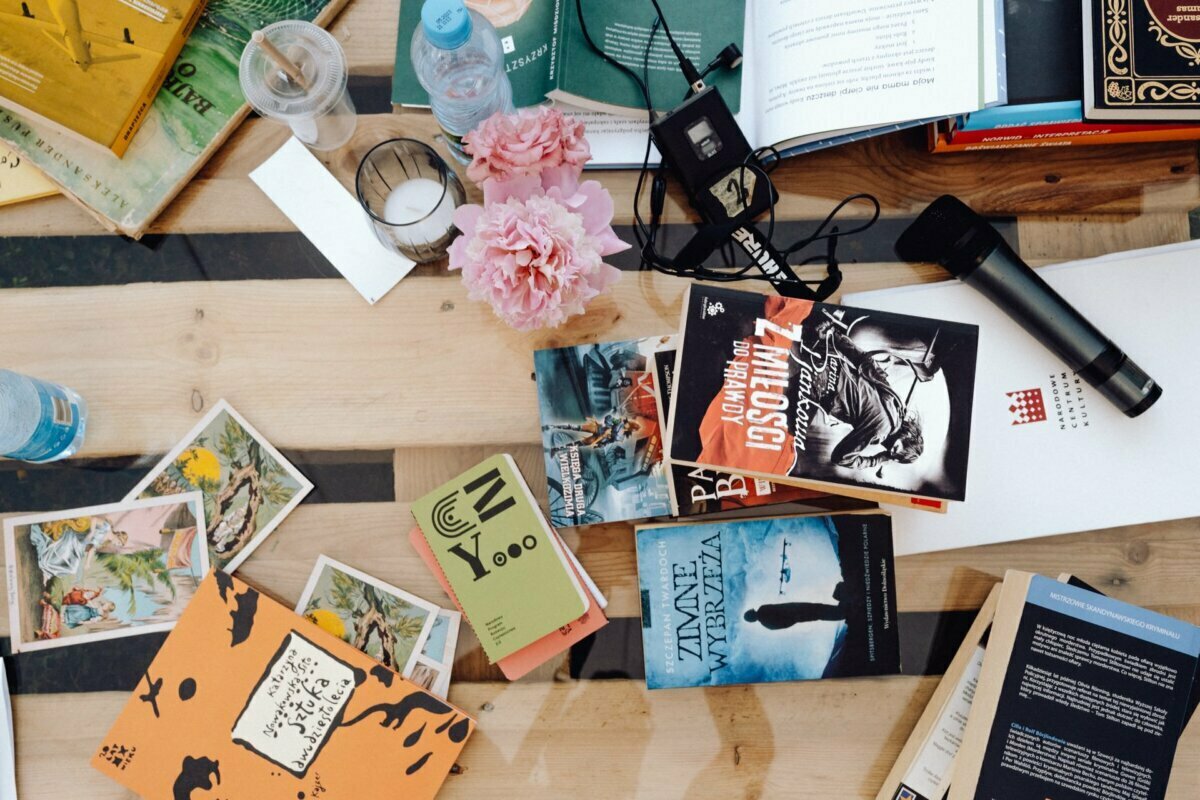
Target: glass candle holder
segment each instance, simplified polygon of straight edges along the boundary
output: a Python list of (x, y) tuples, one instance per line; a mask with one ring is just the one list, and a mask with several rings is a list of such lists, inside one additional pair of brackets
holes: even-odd
[(458, 232), (453, 223), (454, 210), (466, 201), (466, 193), (456, 174), (431, 147), (419, 141), (401, 138), (385, 141), (372, 148), (361, 161), (356, 175), (356, 193), (378, 239), (385, 246), (420, 264), (444, 258), (450, 244)]

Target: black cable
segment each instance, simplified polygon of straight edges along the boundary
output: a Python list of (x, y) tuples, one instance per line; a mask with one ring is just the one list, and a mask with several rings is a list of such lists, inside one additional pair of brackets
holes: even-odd
[(703, 79), (699, 71), (684, 53), (674, 38), (670, 30), (664, 14), (657, 0), (651, 0), (659, 20), (661, 21), (664, 32), (679, 62), (682, 72), (690, 87), (696, 91), (703, 87)]
[(611, 57), (594, 42), (587, 28), (582, 9), (582, 0), (576, 0), (576, 8), (581, 30), (585, 40), (590, 48), (603, 59), (631, 77), (639, 86), (643, 95), (648, 112), (652, 115), (653, 109), (647, 85), (635, 71), (623, 63)]
[[(669, 275), (694, 278), (715, 282), (729, 282), (745, 280), (763, 280), (778, 284), (782, 282), (776, 277), (748, 274), (756, 265), (752, 263), (726, 272), (718, 272), (699, 264), (681, 267), (655, 250), (662, 204), (665, 200), (665, 165), (660, 165), (651, 193), (652, 217), (649, 226), (641, 216), (640, 199), (648, 173), (652, 138), (648, 133), (644, 156), (633, 199), (634, 233), (638, 242), (641, 265)], [(785, 257), (821, 240), (827, 241), (826, 254), (810, 256), (799, 263), (802, 267), (824, 258), (828, 275), (841, 274), (835, 248), (840, 237), (859, 233), (871, 227), (879, 218), (882, 210), (878, 199), (868, 193), (856, 193), (845, 198), (837, 204), (811, 234), (778, 251)], [(674, 40), (658, 1), (651, 0), (657, 15), (646, 44), (643, 61), (643, 76), (625, 64), (611, 57), (596, 44), (587, 28), (581, 0), (574, 0), (583, 37), (591, 50), (634, 80), (641, 92), (650, 122), (654, 121), (655, 113), (649, 88), (649, 58), (654, 37), (660, 24), (681, 64), (687, 63), (700, 81), (700, 76)], [(767, 182), (773, 195), (777, 195), (769, 174), (777, 167), (782, 155), (776, 147), (770, 145), (753, 150), (742, 164), (739, 178), (742, 196), (746, 198), (745, 175), (747, 171)], [(872, 216), (862, 225), (844, 232), (835, 226), (826, 234), (825, 229), (848, 204), (859, 200), (868, 200), (873, 206)], [(775, 203), (770, 203), (767, 242), (772, 240), (776, 224)], [(822, 280), (806, 280), (797, 278), (795, 282), (808, 285), (819, 284)]]

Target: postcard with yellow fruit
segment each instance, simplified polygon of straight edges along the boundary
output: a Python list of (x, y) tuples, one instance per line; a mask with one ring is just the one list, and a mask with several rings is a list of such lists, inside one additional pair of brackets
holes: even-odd
[(297, 613), (406, 678), (410, 678), (437, 620), (441, 608), (418, 597), (321, 554), (296, 609)]
[(128, 495), (126, 499), (166, 496), (195, 491), (202, 492), (207, 523), (206, 537), (212, 567), (233, 573), (312, 489), (313, 485), (225, 400), (220, 400), (212, 410), (174, 449), (170, 451)]

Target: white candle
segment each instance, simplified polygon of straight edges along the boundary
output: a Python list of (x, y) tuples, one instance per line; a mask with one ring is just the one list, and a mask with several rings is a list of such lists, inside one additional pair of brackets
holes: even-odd
[(441, 182), (419, 177), (398, 184), (386, 198), (384, 209), (384, 219), (393, 225), (391, 231), (398, 242), (412, 246), (421, 246), (433, 244), (444, 237), (452, 226), (455, 207), (453, 193), (445, 189)]

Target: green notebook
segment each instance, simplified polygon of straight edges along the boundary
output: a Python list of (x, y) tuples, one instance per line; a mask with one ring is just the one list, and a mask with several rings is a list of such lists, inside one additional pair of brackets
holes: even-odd
[(492, 664), (583, 616), (588, 607), (587, 597), (511, 457), (503, 453), (490, 458), (416, 501), (411, 511)]

